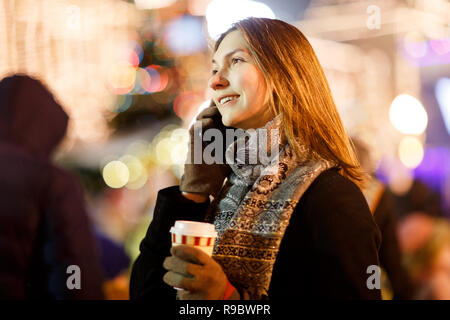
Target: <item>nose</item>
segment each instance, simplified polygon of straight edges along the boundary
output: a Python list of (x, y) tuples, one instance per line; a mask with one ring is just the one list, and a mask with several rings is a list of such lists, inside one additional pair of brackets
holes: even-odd
[(227, 87), (229, 84), (228, 80), (225, 78), (221, 72), (218, 72), (215, 74), (210, 78), (209, 85), (211, 89), (216, 90), (222, 89)]

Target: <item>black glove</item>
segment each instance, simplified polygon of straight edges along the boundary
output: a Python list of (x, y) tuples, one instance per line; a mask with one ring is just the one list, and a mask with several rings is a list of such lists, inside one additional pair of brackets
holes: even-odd
[[(189, 129), (190, 136), (188, 157), (184, 169), (184, 174), (181, 180), (180, 189), (182, 192), (195, 193), (205, 195), (211, 195), (216, 196), (223, 184), (224, 180), (231, 172), (231, 168), (226, 163), (225, 159), (226, 139), (225, 130), (228, 128), (223, 125), (221, 115), (216, 106), (210, 106), (198, 115), (197, 120), (197, 126), (200, 120), (202, 130), (195, 130), (196, 124)], [(213, 142), (209, 141), (203, 142), (202, 138), (205, 131), (212, 128), (218, 129), (222, 133), (223, 145), (222, 154), (218, 155), (220, 163), (207, 164), (203, 158), (203, 152), (206, 146)], [(201, 160), (200, 164), (194, 164), (194, 137), (197, 143), (201, 146), (201, 158), (195, 160)], [(197, 137), (193, 136), (197, 133)]]

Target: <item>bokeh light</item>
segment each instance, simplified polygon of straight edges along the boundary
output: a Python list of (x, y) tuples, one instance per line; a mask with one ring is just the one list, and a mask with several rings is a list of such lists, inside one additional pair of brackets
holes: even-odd
[(173, 147), (171, 153), (171, 158), (172, 164), (177, 165), (183, 165), (186, 161), (188, 151), (189, 135), (188, 131), (183, 128), (179, 128), (172, 131), (170, 138), (173, 144)]
[(423, 57), (427, 54), (428, 48), (428, 44), (426, 40), (422, 34), (417, 32), (410, 32), (405, 35), (405, 36), (403, 40), (403, 45), (405, 50), (408, 55), (414, 58), (419, 58)]
[(428, 117), (426, 112), (423, 106), (420, 101), (413, 97), (409, 95), (405, 94), (401, 94), (394, 99), (390, 107), (389, 113), (389, 117), (392, 124), (397, 130), (405, 134), (418, 135), (424, 132), (427, 126), (428, 121)]
[(124, 61), (120, 61), (112, 65), (109, 71), (108, 78), (108, 83), (111, 91), (115, 94), (121, 95), (129, 93), (134, 88), (136, 73), (136, 68), (128, 62)]
[(128, 168), (123, 162), (116, 160), (110, 162), (104, 167), (102, 172), (103, 178), (105, 182), (109, 187), (114, 188), (120, 188), (124, 186), (128, 183), (130, 175)]
[(132, 155), (136, 157), (141, 158), (145, 157), (147, 152), (149, 143), (145, 140), (141, 139), (133, 141), (128, 147), (127, 146), (126, 153)]
[(156, 92), (159, 92), (164, 90), (167, 88), (169, 81), (169, 75), (168, 70), (158, 65), (152, 65), (149, 67), (157, 71), (159, 75), (159, 86)]
[(126, 53), (126, 56), (124, 60), (128, 62), (131, 65), (136, 68), (137, 68), (140, 62), (140, 60), (138, 54), (134, 51), (130, 51)]
[(439, 105), (441, 112), (448, 133), (450, 136), (450, 78), (440, 78), (437, 82), (435, 88), (435, 95)]
[(188, 149), (188, 145), (189, 135), (187, 130), (174, 124), (170, 124), (163, 127), (147, 148), (148, 152), (148, 157), (152, 159), (153, 163), (160, 166), (167, 167), (182, 166), (184, 165)]
[(150, 82), (148, 85), (144, 86), (144, 88), (147, 92), (151, 93), (159, 91), (160, 85), (161, 85), (160, 80), (160, 76), (157, 70), (153, 67), (149, 66), (150, 67), (146, 67), (145, 69), (148, 74), (150, 78)]
[(127, 189), (135, 190), (139, 189), (144, 186), (147, 181), (148, 177), (147, 169), (145, 167), (142, 162), (139, 158), (129, 154), (128, 154), (118, 159), (127, 166), (129, 173), (129, 177), (128, 181), (125, 186)]
[(167, 27), (164, 37), (165, 42), (168, 48), (173, 54), (180, 55), (191, 55), (204, 50), (207, 44), (203, 31), (202, 20), (192, 16), (185, 15), (170, 22)]
[(175, 142), (187, 143), (189, 139), (189, 135), (188, 130), (187, 130), (183, 128), (178, 128), (174, 130), (173, 130), (170, 136), (171, 140)]
[(179, 118), (184, 119), (194, 112), (198, 105), (200, 105), (201, 100), (201, 96), (198, 92), (192, 91), (186, 91), (179, 94), (175, 99), (173, 104), (173, 108), (174, 112)]
[(417, 137), (408, 136), (403, 138), (400, 142), (398, 149), (398, 155), (401, 162), (407, 167), (411, 169), (417, 168), (423, 159), (424, 154), (424, 150), (422, 144)]
[(118, 95), (115, 103), (112, 110), (114, 112), (123, 112), (127, 110), (128, 110), (132, 103), (133, 99), (132, 95)]
[(129, 41), (125, 46), (130, 53), (132, 53), (133, 60), (136, 64), (135, 63), (136, 68), (142, 60), (144, 53), (142, 46), (137, 42), (135, 41)]
[(246, 0), (213, 0), (208, 6), (206, 10), (206, 17), (209, 35), (215, 40), (219, 35), (225, 31), (235, 22), (248, 17), (256, 17), (275, 18), (275, 15), (271, 8), (265, 4), (256, 1)]
[(160, 66), (156, 65), (152, 65), (143, 69), (148, 73), (148, 78), (144, 76), (141, 78), (146, 80), (140, 82), (141, 87), (148, 93), (152, 93), (159, 92), (165, 89), (168, 83), (168, 75), (164, 68)]
[(125, 187), (128, 189), (133, 190), (137, 190), (142, 188), (143, 187), (144, 187), (148, 180), (148, 174), (146, 170), (144, 170), (140, 176), (137, 179), (132, 182), (128, 182)]
[(119, 161), (126, 165), (128, 169), (129, 175), (128, 183), (133, 182), (137, 180), (141, 177), (145, 170), (141, 162), (137, 157), (130, 155), (125, 155), (119, 159)]
[(449, 52), (450, 50), (450, 38), (445, 38), (441, 39), (435, 39), (430, 41), (429, 44), (433, 51), (440, 55), (443, 55)]
[(185, 144), (179, 143), (175, 143), (171, 151), (171, 163), (175, 165), (182, 165), (186, 162), (188, 151), (188, 146), (186, 142)]
[(135, 83), (134, 92), (138, 94), (145, 94), (150, 93), (146, 90), (151, 87), (151, 79), (150, 75), (147, 71), (147, 70), (142, 68), (138, 68), (136, 72), (136, 78)]
[(155, 149), (157, 161), (158, 161), (159, 165), (164, 166), (170, 166), (172, 163), (172, 156), (171, 154), (173, 146), (173, 143), (170, 138), (166, 137), (166, 138), (161, 139), (157, 144)]

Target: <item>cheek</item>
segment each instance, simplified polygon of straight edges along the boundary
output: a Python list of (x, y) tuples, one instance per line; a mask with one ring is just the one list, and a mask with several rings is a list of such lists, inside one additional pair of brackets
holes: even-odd
[(258, 85), (256, 89), (259, 99), (259, 103), (263, 106), (266, 104), (268, 96), (268, 91), (267, 86), (264, 79), (260, 79), (258, 83)]
[(265, 99), (267, 88), (264, 78), (261, 71), (260, 71), (253, 66), (247, 69), (240, 80), (240, 84), (246, 94), (246, 98), (250, 99), (252, 100), (247, 102), (251, 104), (255, 103), (261, 104)]

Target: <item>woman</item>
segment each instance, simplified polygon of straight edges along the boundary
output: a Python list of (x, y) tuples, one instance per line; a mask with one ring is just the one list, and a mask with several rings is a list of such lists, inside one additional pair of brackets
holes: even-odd
[[(279, 152), (270, 162), (251, 164), (247, 161), (236, 161), (226, 164), (185, 164), (185, 172), (180, 187), (167, 188), (159, 192), (153, 220), (140, 247), (141, 253), (134, 265), (131, 280), (131, 298), (150, 298), (175, 297), (176, 291), (171, 287), (180, 287), (185, 290), (178, 291), (178, 299), (273, 299), (285, 297), (371, 299), (380, 299), (380, 290), (368, 284), (368, 267), (379, 264), (377, 252), (381, 241), (380, 233), (373, 220), (366, 202), (358, 186), (362, 185), (364, 177), (335, 107), (325, 76), (309, 43), (299, 30), (283, 21), (261, 18), (249, 18), (237, 23), (219, 38), (214, 49), (212, 74), (209, 83), (212, 94), (212, 105), (198, 117), (204, 129), (216, 128), (224, 132), (226, 127), (274, 131), (279, 132), (278, 141)], [(170, 249), (169, 229), (176, 220), (208, 221), (215, 224), (218, 234), (212, 259), (195, 248), (183, 246)], [(241, 151), (238, 142), (231, 144), (247, 156), (254, 147), (251, 138)], [(193, 152), (194, 133), (191, 129), (191, 159)], [(210, 205), (208, 195), (216, 196)], [(229, 147), (226, 153), (228, 157), (234, 149)], [(256, 144), (257, 149), (267, 144)]]

